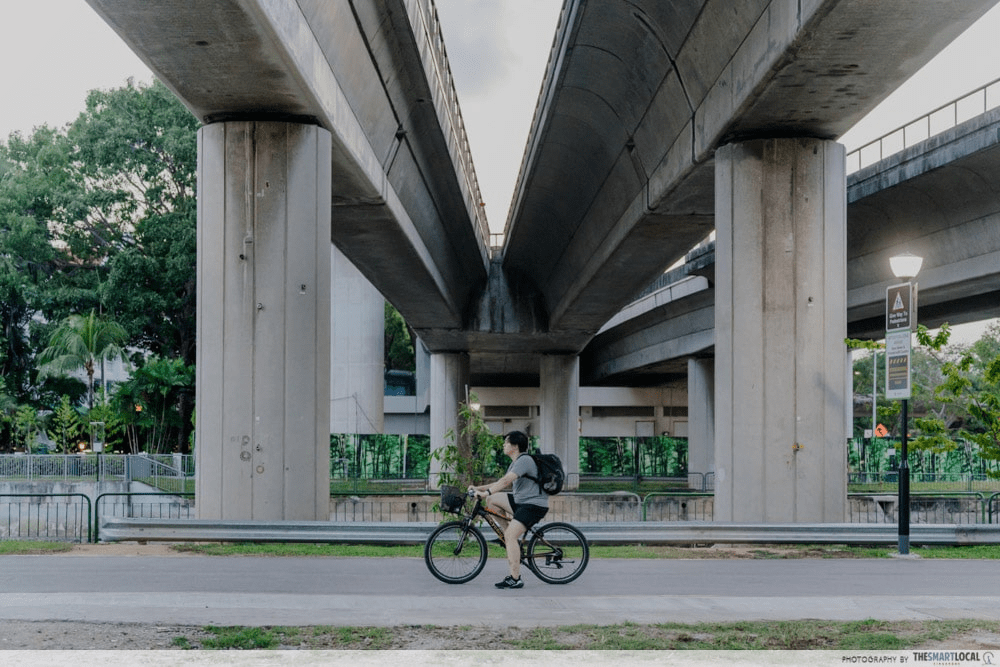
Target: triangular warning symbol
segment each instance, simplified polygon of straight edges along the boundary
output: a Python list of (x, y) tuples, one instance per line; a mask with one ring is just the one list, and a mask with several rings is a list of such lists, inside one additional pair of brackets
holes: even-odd
[(901, 297), (901, 293), (897, 292), (893, 306), (892, 311), (900, 311), (905, 309)]

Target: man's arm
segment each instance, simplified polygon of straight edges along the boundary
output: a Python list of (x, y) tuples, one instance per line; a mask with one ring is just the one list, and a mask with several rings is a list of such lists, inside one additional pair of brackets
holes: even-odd
[(499, 492), (512, 485), (514, 481), (518, 476), (515, 472), (511, 471), (506, 473), (503, 477), (490, 484), (477, 486), (471, 486), (470, 489), (474, 490), (479, 497), (484, 497)]

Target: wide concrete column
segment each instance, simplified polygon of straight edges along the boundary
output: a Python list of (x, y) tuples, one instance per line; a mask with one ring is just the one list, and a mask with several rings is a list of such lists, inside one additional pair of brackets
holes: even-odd
[(716, 151), (716, 216), (715, 397), (715, 520), (745, 522), (840, 522), (846, 518), (846, 470), (844, 408), (848, 390), (843, 369), (846, 328), (846, 196), (843, 146), (831, 141), (792, 138), (752, 140), (725, 146)]
[(314, 126), (279, 122), (228, 122), (204, 126), (198, 133), (198, 328), (196, 453), (198, 517), (204, 519), (287, 520), (327, 520), (329, 516), (330, 285), (331, 140), (328, 131)]
[(330, 433), (371, 434), (384, 432), (384, 327), (385, 301), (382, 296), (339, 249), (331, 245), (331, 375)]
[(578, 488), (580, 472), (579, 465), (579, 440), (580, 434), (579, 411), (579, 357), (575, 355), (542, 355), (540, 363), (540, 423), (539, 444), (542, 452), (555, 453), (562, 460), (567, 476), (565, 488), (569, 490)]
[(715, 418), (714, 414), (715, 388), (715, 363), (713, 359), (703, 359), (693, 358), (688, 360), (688, 468), (689, 474), (688, 483), (690, 488), (702, 490), (705, 477), (715, 469)]
[[(431, 453), (451, 443), (445, 435), (450, 431), (457, 435), (459, 405), (466, 400), (466, 393), (469, 381), (470, 359), (467, 353), (458, 352), (454, 353), (431, 353), (430, 358), (430, 385), (429, 389), (430, 407), (430, 449)], [(432, 457), (430, 461), (429, 484), (431, 488), (437, 488), (441, 471), (440, 461)]]

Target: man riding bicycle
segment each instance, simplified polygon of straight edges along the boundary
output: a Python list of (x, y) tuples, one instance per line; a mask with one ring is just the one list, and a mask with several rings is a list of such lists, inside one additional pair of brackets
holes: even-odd
[[(537, 479), (539, 472), (533, 459), (525, 454), (529, 445), (527, 436), (519, 431), (512, 431), (505, 436), (503, 443), (503, 453), (511, 459), (511, 463), (505, 475), (491, 484), (468, 487), (479, 497), (485, 497), (488, 508), (504, 510), (512, 518), (505, 527), (504, 536), (510, 574), (495, 586), (501, 589), (523, 588), (523, 582), (520, 576), (520, 549), (519, 540), (526, 531), (544, 517), (548, 510), (548, 497), (533, 478)], [(499, 493), (511, 485), (513, 493)]]

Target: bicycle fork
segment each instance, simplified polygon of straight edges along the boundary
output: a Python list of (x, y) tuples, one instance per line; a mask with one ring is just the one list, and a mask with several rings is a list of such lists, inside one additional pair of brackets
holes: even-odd
[(475, 530), (470, 522), (464, 522), (463, 528), (460, 539), (457, 542), (452, 554), (457, 557), (461, 552), (463, 550), (465, 541), (466, 541), (471, 530)]

